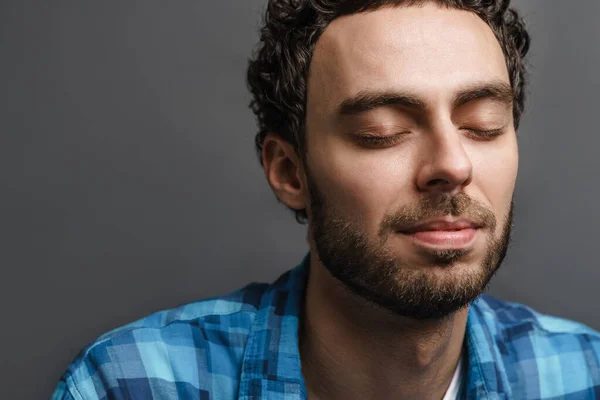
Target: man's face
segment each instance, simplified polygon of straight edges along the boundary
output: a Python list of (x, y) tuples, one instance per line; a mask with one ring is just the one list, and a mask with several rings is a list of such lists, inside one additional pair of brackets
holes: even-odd
[(305, 174), (309, 191), (308, 208), (310, 232), (320, 260), (332, 275), (357, 294), (400, 315), (416, 318), (440, 318), (464, 306), (482, 292), (503, 258), (508, 244), (512, 211), (512, 200), (518, 165), (517, 144), (513, 121), (509, 77), (500, 45), (487, 24), (473, 13), (440, 7), (429, 3), (422, 7), (390, 7), (336, 19), (327, 28), (317, 43), (311, 64), (308, 85)]

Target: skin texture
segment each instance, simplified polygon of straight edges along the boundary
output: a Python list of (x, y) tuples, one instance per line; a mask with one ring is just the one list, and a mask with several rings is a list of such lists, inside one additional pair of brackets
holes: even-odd
[[(267, 180), (279, 199), (292, 209), (308, 208), (311, 263), (301, 334), (302, 366), (309, 394), (313, 399), (441, 399), (449, 384), (463, 345), (468, 307), (456, 307), (451, 312), (414, 317), (406, 308), (389, 306), (362, 295), (331, 273), (332, 267), (324, 264), (315, 240), (314, 190), (318, 191), (329, 208), (372, 243), (378, 243), (388, 258), (397, 260), (397, 290), (381, 287), (370, 288), (394, 294), (412, 277), (428, 283), (429, 297), (437, 290), (464, 287), (465, 283), (481, 275), (487, 258), (495, 254), (500, 263), (498, 243), (506, 236), (518, 166), (518, 151), (511, 106), (497, 95), (456, 102), (459, 93), (484, 86), (510, 85), (502, 50), (490, 28), (474, 14), (428, 3), (422, 7), (389, 7), (334, 19), (317, 42), (309, 73), (306, 124), (306, 154), (303, 158), (275, 133), (266, 138), (262, 154)], [(438, 256), (449, 246), (428, 247), (417, 244), (406, 235), (391, 231), (382, 239), (381, 230), (390, 216), (438, 197), (466, 196), (494, 222), (478, 229), (468, 251), (443, 259)], [(367, 91), (408, 94), (412, 103), (383, 105), (356, 114), (356, 107), (342, 116), (339, 107)], [(373, 136), (388, 138), (384, 145), (371, 141)], [(407, 298), (391, 296), (388, 300), (400, 303)], [(361, 268), (378, 268), (378, 264), (362, 264)], [(485, 137), (483, 131), (497, 131)], [(426, 214), (416, 213), (417, 220)]]

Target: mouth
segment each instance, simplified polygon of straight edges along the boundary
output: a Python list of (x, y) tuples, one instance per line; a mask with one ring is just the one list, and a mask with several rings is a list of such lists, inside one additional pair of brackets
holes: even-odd
[(409, 238), (416, 245), (437, 250), (469, 250), (473, 245), (478, 233), (483, 227), (481, 224), (471, 221), (462, 219), (460, 220), (439, 219), (424, 222), (399, 231), (399, 233)]

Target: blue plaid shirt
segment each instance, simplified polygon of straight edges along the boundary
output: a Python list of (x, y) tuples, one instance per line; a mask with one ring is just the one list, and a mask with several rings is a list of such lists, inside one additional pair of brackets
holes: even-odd
[[(285, 274), (272, 284), (252, 284), (229, 295), (188, 304), (170, 310), (159, 312), (103, 335), (79, 354), (62, 377), (53, 395), (52, 400), (111, 399), (197, 399), (203, 400), (256, 399), (307, 399), (298, 347), (299, 312), (306, 282), (308, 263), (306, 258), (301, 265)], [(470, 306), (465, 340), (468, 366), (462, 384), (462, 399), (600, 399), (600, 334), (581, 324), (540, 314), (522, 305), (503, 302), (483, 295)]]

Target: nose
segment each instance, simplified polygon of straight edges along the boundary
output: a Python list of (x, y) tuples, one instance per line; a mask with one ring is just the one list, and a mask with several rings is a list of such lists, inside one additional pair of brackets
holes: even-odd
[(464, 147), (462, 135), (454, 127), (445, 129), (440, 133), (433, 132), (428, 138), (417, 178), (417, 186), (420, 191), (432, 193), (437, 192), (451, 193), (460, 191), (472, 181), (473, 166), (471, 160)]

